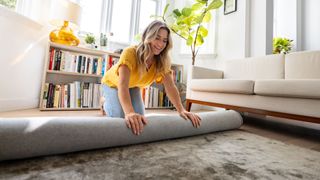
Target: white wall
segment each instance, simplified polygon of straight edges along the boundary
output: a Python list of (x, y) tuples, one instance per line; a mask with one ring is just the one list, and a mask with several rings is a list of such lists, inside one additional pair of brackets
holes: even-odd
[(274, 37), (282, 37), (287, 38), (293, 40), (293, 48), (294, 52), (297, 48), (298, 38), (298, 33), (299, 33), (297, 28), (298, 26), (298, 20), (297, 15), (298, 17), (297, 11), (299, 7), (298, 6), (298, 1), (301, 1), (299, 0), (275, 0), (274, 3)]
[(247, 14), (249, 1), (245, 0), (238, 0), (237, 11), (227, 15), (223, 15), (223, 7), (221, 7), (219, 11), (218, 22), (217, 46), (217, 59), (220, 60), (231, 59), (235, 59), (242, 58), (247, 56), (247, 52), (246, 50), (248, 47), (247, 39), (248, 33), (247, 34), (248, 28), (248, 21)]
[(320, 14), (319, 10), (320, 5), (320, 1), (316, 0), (275, 0), (275, 32), (274, 36), (277, 37), (281, 36), (289, 38), (294, 40), (294, 46), (293, 51), (308, 50), (320, 50), (320, 33)]
[(301, 47), (302, 45), (302, 50), (320, 50), (320, 13), (319, 9), (320, 5), (320, 1), (318, 0), (303, 0), (302, 3), (302, 31), (301, 38), (302, 42)]
[(42, 73), (43, 69), (44, 56), (48, 33), (43, 27), (43, 26), (27, 18), (0, 6), (0, 33), (1, 37), (0, 46), (0, 103), (0, 111), (4, 111), (20, 109), (33, 108), (38, 106)]
[(272, 50), (273, 28), (273, 0), (251, 0), (250, 9), (250, 36), (249, 57), (253, 57), (262, 56), (268, 54), (272, 54)]

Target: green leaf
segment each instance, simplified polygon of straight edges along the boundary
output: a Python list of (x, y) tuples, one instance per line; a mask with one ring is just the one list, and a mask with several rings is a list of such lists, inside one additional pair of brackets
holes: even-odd
[(217, 9), (223, 5), (221, 4), (223, 4), (221, 0), (213, 0), (209, 5), (207, 9), (208, 11), (213, 9)]
[(171, 29), (176, 32), (180, 31), (179, 30), (179, 26), (174, 24), (170, 26), (170, 30)]
[(294, 41), (286, 38), (274, 38), (273, 41), (273, 54), (278, 54), (282, 53), (286, 54), (290, 52), (292, 47), (292, 41)]
[(204, 40), (202, 36), (198, 34), (196, 41), (196, 46), (199, 46), (203, 44), (204, 42)]
[(204, 8), (204, 4), (200, 3), (196, 3), (192, 5), (191, 9), (195, 11), (200, 10), (203, 6)]
[(188, 45), (186, 46), (191, 46), (193, 43), (193, 37), (191, 36), (189, 36), (186, 43)]
[(189, 37), (188, 31), (181, 31), (180, 35), (186, 39)]
[(179, 30), (184, 31), (189, 33), (189, 26), (188, 25), (184, 25), (179, 28), (181, 29)]
[(192, 11), (192, 9), (190, 8), (183, 8), (182, 11), (182, 15), (186, 17), (190, 16)]
[(206, 4), (208, 0), (195, 0), (199, 3)]
[(196, 24), (198, 24), (202, 22), (202, 16), (201, 15), (198, 15), (194, 16), (195, 25)]
[(208, 31), (205, 27), (201, 26), (200, 25), (198, 33), (203, 37), (206, 37), (208, 35)]
[(208, 23), (209, 21), (210, 23), (211, 17), (211, 13), (209, 12), (207, 12), (204, 17), (202, 22)]
[(142, 39), (142, 35), (141, 34), (137, 34), (134, 36), (134, 40), (138, 42), (140, 42)]
[(170, 3), (166, 4), (165, 8), (164, 9), (162, 17), (163, 16), (164, 17), (167, 11), (170, 4), (168, 4)]
[(185, 25), (185, 18), (182, 16), (178, 17), (177, 17), (176, 21), (177, 25), (182, 26), (180, 25)]
[(179, 9), (175, 9), (174, 11), (173, 9), (173, 12), (176, 17), (180, 17), (181, 15), (181, 11), (180, 13)]
[(191, 16), (187, 17), (183, 19), (183, 23), (189, 26), (191, 26), (192, 20), (193, 22), (193, 18), (194, 17)]

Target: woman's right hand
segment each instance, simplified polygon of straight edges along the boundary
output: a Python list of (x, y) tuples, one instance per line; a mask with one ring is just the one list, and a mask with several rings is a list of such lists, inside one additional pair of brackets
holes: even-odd
[(138, 134), (142, 133), (143, 127), (147, 124), (147, 120), (145, 116), (132, 112), (134, 113), (129, 113), (125, 115), (126, 124), (128, 128), (130, 128), (135, 135), (140, 135)]

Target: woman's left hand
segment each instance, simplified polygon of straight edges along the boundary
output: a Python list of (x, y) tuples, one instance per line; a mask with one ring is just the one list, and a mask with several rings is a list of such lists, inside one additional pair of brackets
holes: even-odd
[(186, 120), (189, 120), (187, 119), (191, 120), (192, 123), (195, 128), (196, 128), (200, 127), (201, 119), (199, 116), (191, 112), (189, 112), (185, 110), (184, 110), (180, 112), (179, 111), (180, 116)]

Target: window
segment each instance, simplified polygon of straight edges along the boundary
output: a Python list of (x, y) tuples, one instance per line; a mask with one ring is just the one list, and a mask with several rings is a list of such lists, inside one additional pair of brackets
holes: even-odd
[(103, 8), (103, 0), (96, 0), (92, 1), (86, 0), (81, 0), (80, 3), (81, 6), (83, 10), (82, 11), (82, 15), (80, 27), (81, 27), (81, 31), (90, 32), (90, 33), (99, 34), (100, 32), (101, 21)]
[(10, 9), (15, 10), (17, 0), (0, 0), (0, 5), (2, 5)]
[(131, 21), (132, 11), (132, 0), (114, 0), (113, 2), (111, 20), (111, 25), (110, 30), (113, 34), (113, 39), (119, 42), (122, 42), (127, 43), (130, 39), (130, 32), (132, 25), (131, 26), (132, 19)]
[(94, 0), (96, 1), (88, 0), (73, 0), (79, 2), (83, 9), (82, 20), (80, 27), (81, 31), (88, 33), (94, 33), (97, 37), (100, 33), (100, 32), (108, 34), (112, 31), (113, 35), (110, 39), (112, 41), (128, 44), (132, 43), (136, 34), (143, 31), (146, 26), (154, 19), (149, 17), (152, 15), (160, 15), (165, 4), (165, 0)]
[(139, 20), (139, 29), (138, 31), (139, 33), (143, 31), (148, 24), (154, 19), (150, 18), (150, 15), (154, 15), (158, 13), (156, 11), (157, 6), (157, 2), (153, 0), (142, 0), (141, 5), (140, 15)]
[[(212, 55), (216, 54), (216, 49), (215, 45), (216, 41), (216, 36), (217, 30), (216, 32), (217, 20), (217, 14), (218, 13), (214, 12), (212, 14), (212, 21), (207, 24), (203, 24), (203, 26), (207, 28), (209, 32), (208, 31), (208, 36), (204, 39), (204, 43), (199, 47), (197, 45), (197, 48), (199, 48), (199, 55)], [(180, 54), (188, 55), (192, 55), (191, 54), (190, 46), (188, 46), (186, 45), (186, 41), (181, 39), (180, 52)]]
[[(217, 25), (218, 15), (217, 10), (212, 10), (214, 11), (210, 14), (212, 15), (211, 20), (208, 24), (202, 24), (207, 28), (208, 32), (208, 36), (204, 39), (204, 43), (199, 47), (196, 48), (199, 48), (198, 56), (214, 56), (216, 53), (216, 45)], [(187, 46), (185, 40), (180, 39), (180, 54), (183, 55), (191, 55), (191, 53), (190, 46)], [(180, 3), (177, 3), (178, 8), (181, 9), (181, 7), (190, 6), (195, 2), (191, 0), (187, 0), (185, 1), (180, 1)]]

